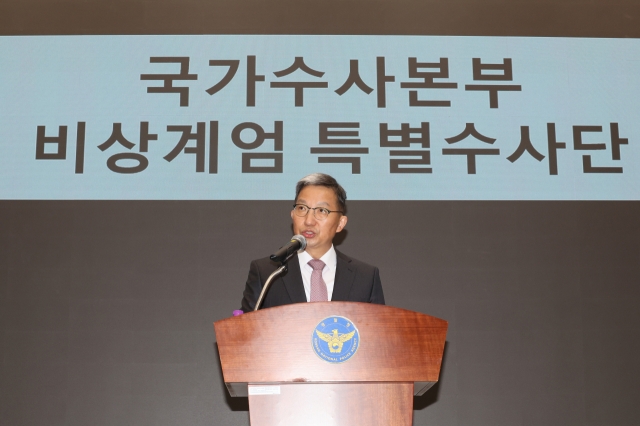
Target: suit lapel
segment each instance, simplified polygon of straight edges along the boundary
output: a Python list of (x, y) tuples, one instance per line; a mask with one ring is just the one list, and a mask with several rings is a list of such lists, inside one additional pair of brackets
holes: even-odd
[(334, 301), (348, 301), (350, 292), (355, 276), (355, 269), (351, 262), (350, 258), (336, 250), (337, 258), (336, 272), (333, 292), (331, 300)]
[(307, 302), (306, 296), (302, 279), (298, 257), (296, 253), (288, 262), (288, 272), (281, 278), (283, 281), (292, 303), (302, 303)]

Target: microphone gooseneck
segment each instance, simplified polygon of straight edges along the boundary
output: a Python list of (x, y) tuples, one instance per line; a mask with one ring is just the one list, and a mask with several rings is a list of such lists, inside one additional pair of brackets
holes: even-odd
[(279, 268), (268, 277), (264, 285), (254, 308), (254, 312), (259, 309), (267, 291), (275, 277), (282, 273), (287, 271), (287, 263), (295, 253), (303, 251), (306, 247), (306, 239), (301, 235), (294, 235), (288, 243), (270, 256), (270, 259), (281, 264)]

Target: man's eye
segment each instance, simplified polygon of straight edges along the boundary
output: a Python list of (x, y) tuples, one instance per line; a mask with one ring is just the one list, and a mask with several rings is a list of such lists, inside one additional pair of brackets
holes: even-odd
[(324, 208), (319, 208), (318, 211), (323, 215), (327, 215), (329, 214), (329, 210), (328, 210)]
[(297, 208), (298, 211), (303, 212), (307, 210), (306, 206), (300, 205), (298, 205)]

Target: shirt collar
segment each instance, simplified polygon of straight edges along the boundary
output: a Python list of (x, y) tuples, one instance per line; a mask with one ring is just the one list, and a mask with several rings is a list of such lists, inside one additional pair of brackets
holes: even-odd
[[(335, 269), (337, 262), (337, 255), (333, 243), (329, 250), (320, 258), (325, 264), (327, 268), (331, 269)], [(305, 251), (298, 254), (299, 258), (303, 261), (304, 264), (311, 268), (308, 262), (313, 259), (311, 255)]]

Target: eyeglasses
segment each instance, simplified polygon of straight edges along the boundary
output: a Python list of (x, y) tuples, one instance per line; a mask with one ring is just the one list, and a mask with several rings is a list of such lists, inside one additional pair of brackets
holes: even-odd
[(306, 205), (302, 204), (294, 204), (293, 209), (294, 214), (300, 217), (304, 217), (308, 214), (309, 210), (313, 210), (314, 217), (319, 220), (326, 220), (330, 213), (339, 213), (343, 214), (345, 212), (339, 211), (332, 211), (324, 207), (320, 207), (312, 208)]

